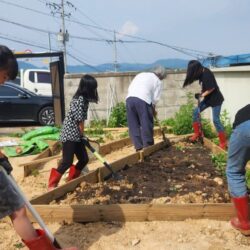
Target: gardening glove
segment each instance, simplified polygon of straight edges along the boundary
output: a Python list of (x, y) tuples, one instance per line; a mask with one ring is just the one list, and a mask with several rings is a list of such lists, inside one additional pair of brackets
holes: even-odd
[(1, 157), (0, 160), (0, 165), (6, 170), (7, 174), (10, 174), (13, 169), (13, 168), (8, 160), (9, 159), (5, 156), (3, 157)]
[(201, 93), (195, 93), (194, 97), (195, 95), (195, 99), (197, 99), (197, 100), (201, 97)]

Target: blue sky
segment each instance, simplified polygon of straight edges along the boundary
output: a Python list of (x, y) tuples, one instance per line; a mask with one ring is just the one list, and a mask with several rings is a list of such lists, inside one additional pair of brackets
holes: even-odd
[[(113, 30), (119, 32), (116, 38), (127, 42), (117, 43), (117, 54), (118, 62), (139, 63), (151, 63), (159, 59), (168, 58), (177, 58), (192, 59), (199, 53), (197, 51), (211, 52), (217, 55), (227, 55), (249, 53), (250, 35), (249, 29), (250, 19), (250, 0), (244, 0), (146, 0), (70, 0), (76, 9), (65, 6), (66, 13), (71, 12), (70, 22), (66, 20), (66, 27), (69, 33), (70, 37), (67, 47), (69, 53), (80, 60), (91, 65), (95, 65), (107, 62), (112, 62), (114, 57), (114, 44), (104, 40), (113, 40)], [(0, 0), (0, 22), (1, 27), (0, 36), (0, 43), (4, 44), (17, 51), (30, 50), (34, 52), (46, 51), (49, 47), (49, 35), (45, 31), (51, 32), (51, 47), (57, 51), (61, 48), (54, 33), (59, 31), (61, 24), (61, 19), (50, 15), (50, 9), (45, 3), (61, 3), (59, 0), (48, 1), (44, 0)], [(193, 55), (191, 56), (181, 53), (168, 47), (168, 45), (191, 49), (183, 51)], [(43, 32), (27, 29), (9, 22), (30, 26), (35, 29), (40, 28)], [(143, 39), (158, 42), (164, 45), (137, 42)], [(81, 64), (68, 56), (68, 64)], [(83, 40), (87, 38), (93, 38), (101, 41), (95, 41)], [(124, 36), (124, 34), (135, 36), (136, 38)], [(15, 4), (24, 7), (13, 6)], [(43, 12), (41, 14), (34, 11)]]

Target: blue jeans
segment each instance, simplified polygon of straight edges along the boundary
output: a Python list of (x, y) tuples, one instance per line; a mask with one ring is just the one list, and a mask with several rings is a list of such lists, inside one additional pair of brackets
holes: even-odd
[(233, 197), (241, 197), (247, 195), (247, 190), (245, 176), (245, 172), (246, 172), (245, 168), (246, 164), (250, 159), (250, 120), (249, 120), (237, 126), (234, 130), (230, 138), (228, 153), (227, 167), (226, 171), (228, 183), (229, 191)]
[[(224, 128), (220, 120), (221, 105), (213, 107), (212, 106), (213, 122), (215, 127), (218, 133), (224, 131)], [(202, 112), (209, 107), (204, 101), (201, 101), (200, 106), (195, 108), (193, 114), (193, 122), (199, 122), (199, 109), (201, 113)]]

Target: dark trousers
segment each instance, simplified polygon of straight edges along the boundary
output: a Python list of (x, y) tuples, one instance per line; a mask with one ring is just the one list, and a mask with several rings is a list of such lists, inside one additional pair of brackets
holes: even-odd
[(63, 157), (62, 161), (59, 166), (57, 170), (59, 173), (63, 174), (69, 169), (73, 162), (74, 156), (75, 154), (78, 160), (78, 161), (76, 165), (76, 168), (81, 171), (87, 164), (89, 160), (87, 152), (85, 147), (83, 143), (81, 142), (65, 141), (67, 142), (62, 143), (62, 149)]
[(153, 133), (153, 110), (152, 105), (147, 104), (146, 102), (136, 97), (129, 97), (126, 101), (127, 119), (128, 121), (129, 133), (136, 150), (138, 150), (148, 146), (154, 144)]

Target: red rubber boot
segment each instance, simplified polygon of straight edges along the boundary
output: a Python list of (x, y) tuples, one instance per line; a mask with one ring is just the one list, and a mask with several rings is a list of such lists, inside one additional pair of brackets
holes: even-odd
[(225, 150), (227, 146), (227, 142), (225, 132), (223, 131), (218, 133), (219, 140), (220, 144), (219, 142), (219, 147), (220, 147)]
[(193, 125), (194, 135), (188, 139), (192, 142), (194, 142), (199, 139), (200, 135), (200, 131), (199, 126), (200, 126), (199, 122), (194, 122)]
[(55, 188), (55, 186), (56, 188), (62, 176), (55, 168), (52, 168), (50, 174), (48, 186), (48, 189), (51, 190)]
[(237, 217), (231, 219), (231, 224), (234, 228), (238, 230), (244, 235), (249, 236), (250, 234), (250, 225), (249, 216), (248, 197), (246, 196), (242, 196), (244, 197), (238, 197), (232, 198), (236, 212)]
[(71, 167), (70, 167), (68, 176), (67, 181), (73, 180), (74, 179), (80, 176), (81, 172), (81, 171), (77, 169), (75, 165), (71, 165)]
[[(46, 235), (44, 231), (40, 229), (38, 229), (37, 231), (36, 229), (37, 235), (37, 237), (31, 240), (27, 241), (23, 240), (23, 241), (27, 247), (31, 250), (60, 250), (54, 246), (50, 240)], [(78, 248), (74, 247), (71, 247), (67, 248), (62, 248), (62, 250), (79, 250)]]

